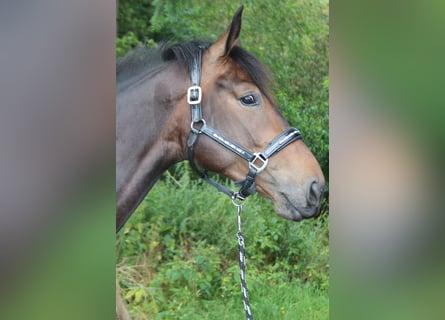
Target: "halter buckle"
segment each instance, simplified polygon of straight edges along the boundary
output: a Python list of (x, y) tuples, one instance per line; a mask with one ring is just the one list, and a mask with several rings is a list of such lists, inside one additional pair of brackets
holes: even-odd
[[(268, 158), (267, 158), (261, 153), (254, 153), (254, 157), (255, 156), (249, 163), (249, 166), (254, 169), (255, 169), (257, 173), (258, 173), (264, 170), (266, 167), (268, 163)], [(258, 166), (254, 163), (258, 161), (256, 160), (261, 161), (261, 165), (259, 166)]]
[(202, 97), (202, 90), (200, 86), (192, 86), (188, 88), (187, 95), (187, 102), (192, 105), (201, 103)]

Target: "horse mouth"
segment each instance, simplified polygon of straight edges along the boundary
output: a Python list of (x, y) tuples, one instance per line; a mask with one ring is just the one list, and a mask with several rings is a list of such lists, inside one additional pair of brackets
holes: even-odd
[(320, 214), (320, 207), (318, 204), (317, 206), (309, 205), (306, 203), (303, 205), (298, 205), (296, 201), (292, 201), (288, 195), (281, 192), (279, 201), (275, 201), (275, 210), (278, 215), (288, 220), (296, 221), (297, 222), (306, 219), (314, 218)]

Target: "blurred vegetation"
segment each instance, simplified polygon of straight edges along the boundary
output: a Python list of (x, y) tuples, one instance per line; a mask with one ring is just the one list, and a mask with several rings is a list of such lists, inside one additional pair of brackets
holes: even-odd
[[(141, 319), (238, 319), (243, 317), (238, 273), (236, 229), (236, 211), (226, 197), (198, 181), (187, 165), (183, 163), (174, 167), (158, 182), (117, 237), (117, 275), (132, 314)], [(248, 0), (244, 3), (243, 24), (240, 41), (244, 47), (255, 54), (271, 71), (275, 80), (273, 91), (277, 98), (280, 110), (288, 121), (302, 131), (304, 140), (319, 161), (327, 181), (329, 176), (328, 113), (328, 50), (329, 14), (327, 1), (282, 1), (278, 6), (275, 1), (259, 0)], [(243, 212), (243, 220), (247, 249), (247, 277), (253, 310), (257, 319), (327, 319), (329, 279), (328, 214), (329, 190), (319, 218), (298, 223), (283, 220), (274, 213), (270, 202), (257, 196), (248, 199)], [(198, 39), (216, 40), (229, 24), (240, 3), (236, 1), (217, 2), (208, 0), (192, 1), (131, 0), (119, 2), (116, 54), (119, 58), (138, 45), (156, 46), (159, 42)]]
[[(117, 245), (117, 274), (125, 298), (130, 305), (132, 314), (138, 319), (243, 319), (243, 312), (239, 280), (236, 210), (231, 204), (230, 199), (218, 193), (207, 184), (200, 185), (189, 181), (185, 174), (179, 181), (169, 175), (156, 184), (118, 236)], [(243, 233), (246, 241), (247, 279), (253, 312), (257, 319), (328, 319), (329, 260), (327, 215), (299, 223), (284, 220), (274, 213), (271, 202), (254, 194), (247, 202), (243, 211)]]

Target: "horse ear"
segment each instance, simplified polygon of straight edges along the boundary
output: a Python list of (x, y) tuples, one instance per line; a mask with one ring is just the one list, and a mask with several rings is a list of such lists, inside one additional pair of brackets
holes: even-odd
[(227, 29), (209, 49), (212, 54), (213, 55), (218, 58), (224, 58), (228, 56), (230, 52), (236, 45), (240, 46), (239, 36), (241, 29), (242, 16), (243, 6), (238, 8), (238, 9), (232, 19), (231, 25)]

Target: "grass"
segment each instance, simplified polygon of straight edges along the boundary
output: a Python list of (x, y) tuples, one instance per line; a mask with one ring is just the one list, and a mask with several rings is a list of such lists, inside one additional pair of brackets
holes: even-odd
[[(308, 284), (303, 284), (296, 280), (288, 282), (283, 273), (278, 273), (272, 276), (265, 274), (261, 274), (257, 271), (247, 270), (247, 277), (251, 306), (255, 319), (272, 319), (293, 320), (297, 319), (314, 320), (328, 319), (328, 307), (329, 301), (327, 293), (316, 289)], [(208, 300), (202, 298), (202, 294), (197, 287), (180, 286), (169, 289), (174, 292), (167, 301), (156, 295), (156, 289), (151, 287), (138, 287), (153, 294), (138, 302), (130, 301), (130, 312), (135, 319), (219, 319), (234, 320), (243, 319), (244, 315), (238, 277), (231, 279), (229, 284), (233, 291), (220, 292), (220, 295)], [(273, 279), (265, 279), (269, 276)]]
[[(208, 186), (193, 179), (184, 166), (176, 173), (181, 179), (169, 173), (160, 180), (117, 236), (117, 275), (124, 298), (134, 319), (243, 319), (244, 315), (239, 281), (236, 212), (229, 199)], [(256, 195), (247, 200), (243, 214), (243, 231), (246, 243), (247, 279), (252, 310), (256, 319), (328, 319), (329, 260), (328, 241), (328, 221), (326, 213), (317, 219), (296, 223), (279, 218), (273, 211), (272, 204)]]

